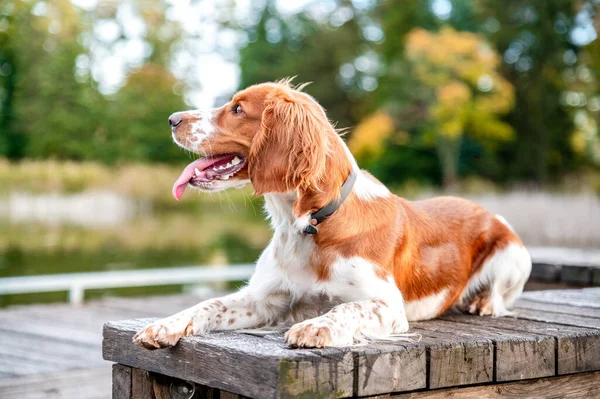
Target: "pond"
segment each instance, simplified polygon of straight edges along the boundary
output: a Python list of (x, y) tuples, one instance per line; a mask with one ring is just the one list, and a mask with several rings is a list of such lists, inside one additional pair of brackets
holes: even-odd
[[(254, 262), (268, 242), (270, 233), (262, 211), (262, 200), (245, 197), (243, 201), (227, 197), (201, 198), (196, 205), (184, 204), (167, 209), (155, 209), (146, 202), (135, 201), (109, 193), (89, 193), (77, 195), (44, 195), (14, 194), (0, 201), (0, 278), (4, 277), (115, 270), (162, 268), (185, 266), (234, 264)], [(110, 295), (149, 295), (181, 292), (182, 286), (166, 286), (86, 291), (86, 299)], [(31, 303), (65, 301), (67, 296), (66, 292), (0, 296), (0, 306)]]
[[(223, 265), (254, 262), (267, 244), (271, 234), (263, 215), (263, 199), (252, 196), (252, 190), (231, 190), (213, 195), (190, 192), (179, 203), (169, 196), (169, 182), (158, 187), (151, 187), (166, 196), (139, 196), (120, 194), (116, 191), (86, 191), (68, 194), (46, 193), (13, 193), (0, 195), (0, 277), (43, 275), (62, 273), (159, 268), (201, 265)], [(527, 246), (545, 246), (583, 248), (598, 248), (600, 244), (600, 199), (594, 194), (562, 194), (538, 192), (515, 191), (498, 194), (470, 196), (477, 202), (493, 212), (504, 216), (512, 225)], [(86, 299), (104, 296), (151, 295), (181, 292), (184, 286), (166, 286), (86, 291)], [(67, 292), (0, 296), (0, 306), (41, 302), (66, 301)], [(227, 288), (233, 288), (242, 282), (234, 282)]]

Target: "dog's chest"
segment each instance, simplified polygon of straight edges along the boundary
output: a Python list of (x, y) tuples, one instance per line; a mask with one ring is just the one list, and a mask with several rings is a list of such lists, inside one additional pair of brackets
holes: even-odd
[(316, 289), (317, 281), (313, 266), (317, 259), (317, 249), (314, 242), (311, 238), (296, 232), (281, 232), (274, 237), (273, 254), (277, 270), (286, 286), (295, 296), (299, 297), (304, 295), (319, 294)]

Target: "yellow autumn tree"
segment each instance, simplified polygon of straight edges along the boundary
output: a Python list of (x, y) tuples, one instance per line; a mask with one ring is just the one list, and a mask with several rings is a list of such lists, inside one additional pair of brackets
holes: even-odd
[(451, 189), (456, 185), (461, 140), (467, 129), (476, 139), (511, 140), (514, 134), (513, 129), (499, 118), (510, 111), (514, 103), (514, 90), (511, 84), (498, 73), (500, 57), (480, 35), (468, 32), (458, 32), (450, 28), (445, 28), (438, 32), (431, 32), (418, 28), (408, 33), (406, 45), (406, 57), (411, 62), (414, 77), (421, 85), (431, 91), (428, 113), (429, 122), (434, 129), (433, 134), (441, 163), (445, 188)]
[(364, 118), (355, 128), (348, 143), (349, 148), (356, 157), (359, 163), (363, 160), (374, 159), (378, 158), (382, 153), (384, 149), (384, 145), (385, 141), (393, 131), (394, 127), (392, 118), (385, 111), (377, 111), (377, 112)]

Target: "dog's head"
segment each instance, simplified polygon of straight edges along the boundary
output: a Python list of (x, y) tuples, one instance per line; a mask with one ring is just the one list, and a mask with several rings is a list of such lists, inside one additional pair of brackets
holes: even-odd
[[(271, 193), (323, 191), (324, 181), (338, 188), (348, 175), (351, 166), (343, 153), (343, 147), (323, 109), (312, 97), (301, 91), (301, 87), (294, 88), (286, 81), (255, 85), (235, 94), (228, 103), (217, 109), (177, 112), (169, 118), (174, 141), (180, 146), (203, 157), (191, 163), (186, 167), (173, 187), (173, 195), (179, 200), (188, 185), (204, 191), (218, 191), (233, 187), (240, 187), (251, 181), (257, 194)], [(342, 156), (334, 156), (342, 150)]]

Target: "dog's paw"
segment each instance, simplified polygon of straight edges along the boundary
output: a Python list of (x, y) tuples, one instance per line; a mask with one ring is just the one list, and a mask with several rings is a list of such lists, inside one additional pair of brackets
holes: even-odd
[(178, 342), (181, 337), (190, 336), (194, 334), (194, 322), (191, 318), (176, 315), (163, 319), (158, 320), (139, 331), (133, 337), (132, 341), (147, 349), (154, 349), (165, 348), (173, 346)]
[(334, 341), (332, 331), (330, 326), (316, 320), (308, 320), (294, 325), (286, 332), (285, 337), (286, 344), (292, 347), (299, 348), (322, 348), (328, 346), (337, 346)]

